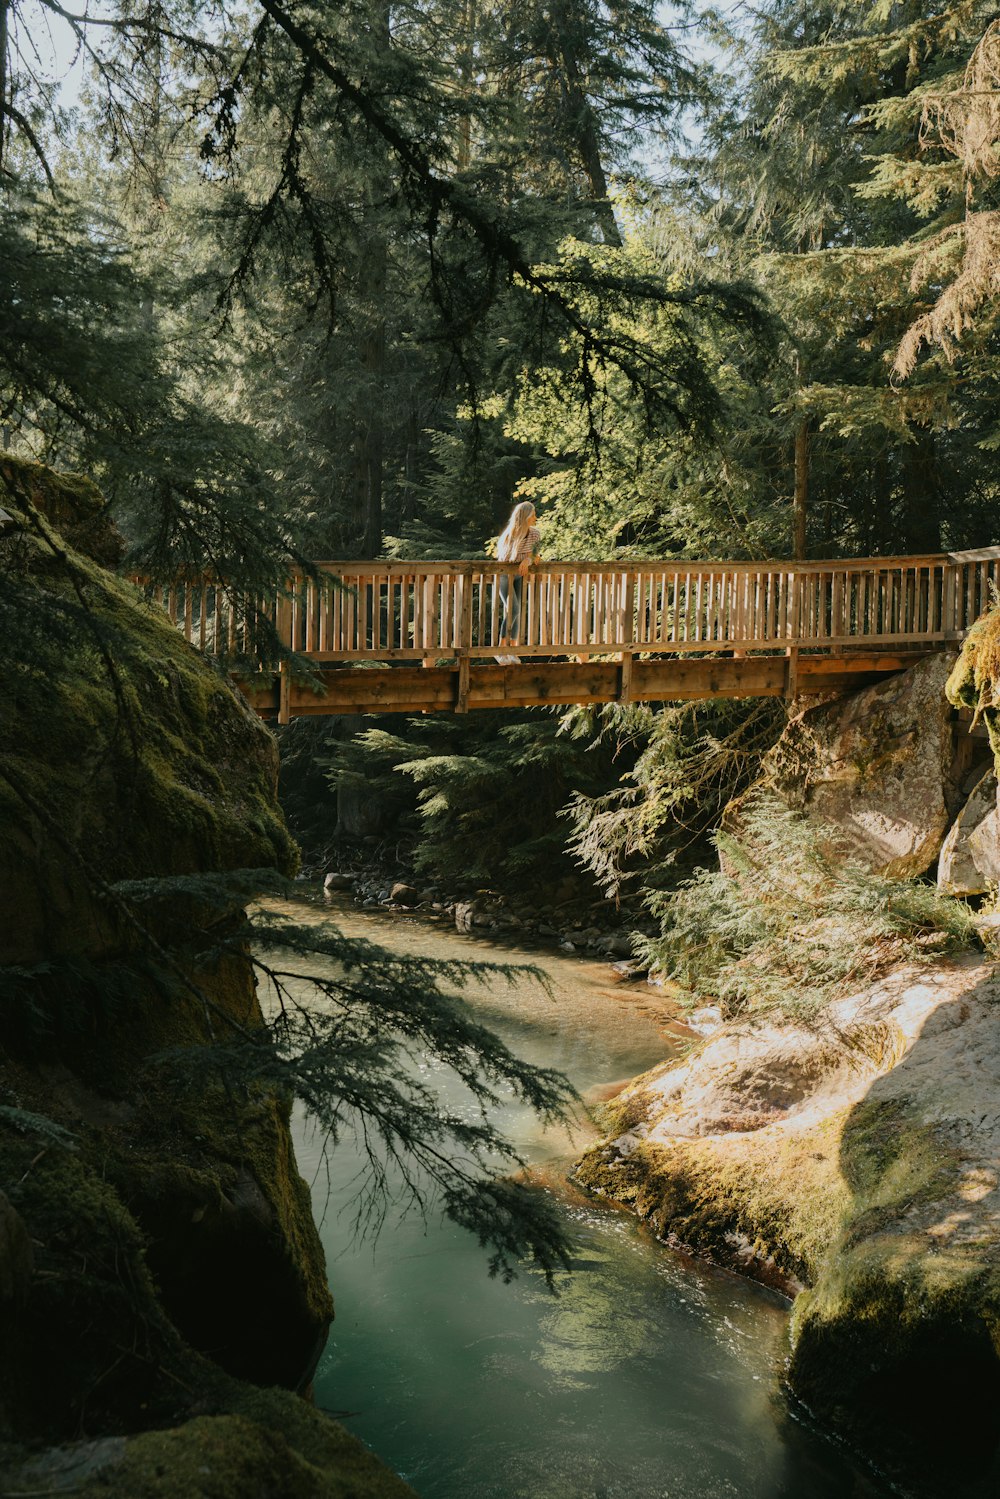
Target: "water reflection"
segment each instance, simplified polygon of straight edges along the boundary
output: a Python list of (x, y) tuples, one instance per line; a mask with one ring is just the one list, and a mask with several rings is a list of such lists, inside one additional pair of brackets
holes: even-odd
[[(346, 1142), (325, 1167), (307, 1120), (295, 1120), (300, 1166), (313, 1183), (338, 1314), (315, 1384), (323, 1407), (356, 1412), (347, 1423), (427, 1499), (797, 1499), (860, 1499), (882, 1491), (833, 1447), (791, 1423), (777, 1388), (786, 1346), (787, 1311), (777, 1296), (660, 1248), (632, 1219), (570, 1196), (564, 1205), (578, 1245), (574, 1273), (562, 1281), (555, 1299), (530, 1271), (508, 1288), (487, 1279), (484, 1254), (470, 1237), (449, 1224), (410, 1217), (391, 1221), (376, 1244), (356, 1242), (350, 1231), (361, 1155)], [(469, 995), (480, 1015), (524, 1057), (566, 1071), (582, 1093), (641, 1070), (665, 1056), (667, 1019), (639, 993), (631, 999), (611, 982), (602, 965), (542, 954), (554, 990), (550, 999), (535, 984), (491, 985)], [(469, 957), (510, 953), (413, 920), (398, 921), (348, 908), (336, 914), (345, 931), (403, 951)], [(499, 1121), (529, 1158), (558, 1176), (567, 1140), (541, 1131), (529, 1111), (509, 1101)], [(454, 1081), (439, 1073), (436, 1082), (453, 1103)]]

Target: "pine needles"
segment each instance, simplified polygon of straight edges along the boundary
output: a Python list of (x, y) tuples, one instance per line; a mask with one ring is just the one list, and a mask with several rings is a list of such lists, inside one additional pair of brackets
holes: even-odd
[[(360, 1144), (366, 1165), (357, 1187), (355, 1226), (357, 1232), (378, 1234), (390, 1210), (440, 1211), (473, 1232), (489, 1253), (488, 1270), (509, 1282), (525, 1258), (539, 1267), (551, 1287), (556, 1272), (570, 1267), (569, 1243), (551, 1200), (511, 1176), (526, 1164), (493, 1121), (497, 1106), (513, 1096), (549, 1123), (568, 1120), (577, 1096), (563, 1074), (524, 1062), (482, 1024), (455, 991), (485, 976), (509, 983), (515, 970), (510, 965), (431, 960), (389, 953), (365, 941), (348, 941), (332, 926), (291, 921), (265, 911), (227, 937), (232, 951), (241, 952), (253, 941), (267, 1027), (231, 1029), (213, 1044), (173, 1050), (157, 1059), (178, 1090), (199, 1095), (223, 1078), (228, 1089), (251, 1095), (263, 1090), (301, 1099), (331, 1150), (346, 1135)], [(462, 1105), (448, 1108), (427, 1078), (445, 1066), (465, 1085)]]
[(654, 895), (651, 905), (662, 921), (662, 936), (647, 943), (647, 956), (694, 1001), (709, 996), (718, 1000), (729, 1016), (752, 1010), (775, 1010), (792, 1019), (809, 1020), (834, 999), (869, 983), (900, 963), (921, 961), (974, 946), (974, 922), (968, 907), (928, 885), (869, 873), (857, 863), (841, 861), (833, 852), (834, 835), (771, 798), (759, 797), (741, 815), (740, 836), (716, 835), (723, 871), (702, 870), (674, 894)]

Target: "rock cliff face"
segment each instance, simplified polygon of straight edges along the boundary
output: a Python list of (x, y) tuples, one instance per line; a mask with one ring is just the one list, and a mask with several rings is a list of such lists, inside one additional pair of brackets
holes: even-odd
[[(112, 1495), (368, 1495), (410, 1492), (348, 1436), (289, 1392), (309, 1381), (332, 1312), (321, 1248), (291, 1149), (287, 1100), (263, 1093), (232, 1098), (213, 1075), (183, 1094), (160, 1059), (262, 1024), (250, 964), (227, 938), (242, 922), (238, 899), (213, 877), (237, 869), (294, 869), (295, 851), (275, 802), (276, 752), (270, 735), (230, 688), (131, 587), (104, 571), (119, 546), (92, 485), (0, 458), (0, 503), (13, 519), (0, 534), (0, 622), (5, 640), (0, 686), (0, 989), (5, 1004), (0, 1056), (0, 1451), (13, 1489)], [(288, 1389), (255, 1391), (244, 1379)]]
[[(898, 878), (925, 874), (939, 854), (946, 831), (963, 800), (964, 759), (956, 756), (952, 724), (953, 714), (944, 689), (956, 657), (943, 654), (931, 657), (910, 670), (843, 699), (828, 700), (798, 712), (764, 762), (763, 777), (770, 789), (796, 810), (835, 830), (843, 853), (873, 870)], [(726, 825), (738, 825), (739, 803), (727, 812)]]
[[(914, 1492), (940, 1495), (968, 1482), (995, 1482), (1000, 1465), (1000, 1048), (996, 1020), (1000, 983), (991, 956), (970, 954), (966, 960), (907, 967), (832, 1004), (807, 1026), (764, 1015), (719, 1024), (680, 1061), (665, 1064), (631, 1083), (606, 1109), (607, 1138), (578, 1164), (580, 1181), (647, 1218), (659, 1235), (786, 1290), (795, 1299), (788, 1384), (813, 1415), (846, 1435)], [(767, 785), (839, 835), (841, 846), (883, 873), (930, 869), (970, 783), (981, 781), (983, 767), (954, 752), (942, 664), (929, 663), (895, 682), (805, 711), (769, 760)]]

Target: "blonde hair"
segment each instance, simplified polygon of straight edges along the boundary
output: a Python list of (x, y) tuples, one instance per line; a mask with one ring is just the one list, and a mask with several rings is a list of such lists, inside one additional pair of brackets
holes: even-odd
[(531, 502), (521, 501), (513, 510), (506, 527), (498, 539), (497, 548), (498, 561), (505, 562), (514, 560), (519, 544), (527, 534), (535, 517), (535, 507)]

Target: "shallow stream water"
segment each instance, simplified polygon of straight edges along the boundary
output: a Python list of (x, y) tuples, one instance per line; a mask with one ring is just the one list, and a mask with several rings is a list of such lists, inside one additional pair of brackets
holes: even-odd
[[(353, 1235), (360, 1155), (348, 1142), (326, 1159), (307, 1117), (295, 1120), (299, 1167), (311, 1182), (338, 1312), (314, 1385), (317, 1403), (334, 1412), (426, 1499), (868, 1499), (884, 1491), (839, 1449), (793, 1420), (778, 1386), (787, 1343), (787, 1305), (776, 1295), (661, 1246), (629, 1217), (561, 1189), (558, 1194), (577, 1246), (573, 1274), (561, 1279), (557, 1297), (529, 1270), (508, 1287), (488, 1278), (485, 1253), (470, 1235), (444, 1222), (390, 1218), (374, 1244)], [(492, 945), (419, 918), (365, 912), (345, 904), (328, 913), (343, 932), (403, 953), (536, 963), (548, 973), (552, 996), (528, 978), (507, 986), (494, 978), (466, 993), (481, 1018), (524, 1058), (564, 1071), (582, 1094), (594, 1096), (665, 1057), (679, 1040), (661, 996), (641, 986), (616, 986), (606, 964)], [(502, 1125), (544, 1177), (561, 1184), (568, 1162), (593, 1136), (584, 1124), (571, 1141), (562, 1130), (543, 1132), (529, 1110), (511, 1103), (503, 1110)], [(444, 1095), (460, 1100), (457, 1081), (443, 1070), (433, 1079)]]

